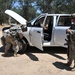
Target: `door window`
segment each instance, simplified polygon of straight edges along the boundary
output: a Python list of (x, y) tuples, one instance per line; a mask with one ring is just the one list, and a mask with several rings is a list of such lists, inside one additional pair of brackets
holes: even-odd
[(39, 18), (35, 21), (34, 26), (35, 27), (42, 27), (43, 25), (43, 24), (45, 17), (44, 16)]
[(60, 16), (58, 23), (57, 27), (58, 26), (63, 26), (61, 27), (66, 26), (70, 26), (71, 24), (71, 17), (69, 16)]

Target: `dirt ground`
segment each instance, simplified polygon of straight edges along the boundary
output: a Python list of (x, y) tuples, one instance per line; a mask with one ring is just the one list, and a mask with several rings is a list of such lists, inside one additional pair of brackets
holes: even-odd
[[(12, 53), (10, 53), (10, 55), (6, 57), (4, 55), (4, 48), (1, 44), (1, 41), (0, 43), (0, 75), (75, 75), (75, 72), (71, 72), (70, 70), (72, 66), (73, 68), (73, 63), (71, 67), (68, 67), (63, 64), (64, 63), (68, 62), (67, 61), (66, 49), (61, 47), (52, 47), (44, 48), (44, 51), (43, 52), (38, 49), (33, 47), (29, 47), (26, 52), (26, 53), (21, 55), (20, 53), (18, 57), (13, 57)], [(0, 39), (2, 35), (1, 29), (2, 31), (2, 26), (0, 26)]]

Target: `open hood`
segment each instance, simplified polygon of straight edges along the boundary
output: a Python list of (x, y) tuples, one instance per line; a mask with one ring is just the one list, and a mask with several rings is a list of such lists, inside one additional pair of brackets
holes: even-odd
[(4, 12), (13, 18), (21, 24), (24, 25), (26, 25), (27, 21), (26, 19), (25, 19), (21, 16), (15, 12), (11, 10), (7, 10)]

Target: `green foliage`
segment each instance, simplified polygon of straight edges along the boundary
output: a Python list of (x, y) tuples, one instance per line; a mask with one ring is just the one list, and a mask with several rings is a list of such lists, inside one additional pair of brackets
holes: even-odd
[(50, 13), (52, 8), (51, 3), (52, 5), (52, 0), (36, 0), (36, 5), (39, 10), (41, 10), (41, 12), (46, 13)]
[(74, 13), (75, 11), (75, 0), (34, 0), (36, 1), (36, 5), (39, 10), (42, 11), (43, 14), (44, 12), (47, 13)]
[(13, 5), (16, 0), (0, 0), (0, 24), (3, 24), (1, 23), (6, 22), (8, 17), (6, 16), (4, 12), (5, 12), (6, 9), (12, 9)]
[(18, 0), (20, 5), (22, 9), (22, 15), (25, 19), (29, 20), (33, 19), (36, 15), (36, 11), (33, 5), (31, 4), (34, 3), (34, 0)]

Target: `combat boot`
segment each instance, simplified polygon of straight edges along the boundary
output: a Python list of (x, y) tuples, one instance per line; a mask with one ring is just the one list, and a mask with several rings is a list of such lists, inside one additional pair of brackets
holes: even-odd
[(71, 66), (71, 62), (70, 61), (64, 64), (67, 66)]
[(75, 65), (71, 70), (71, 71), (75, 71)]

